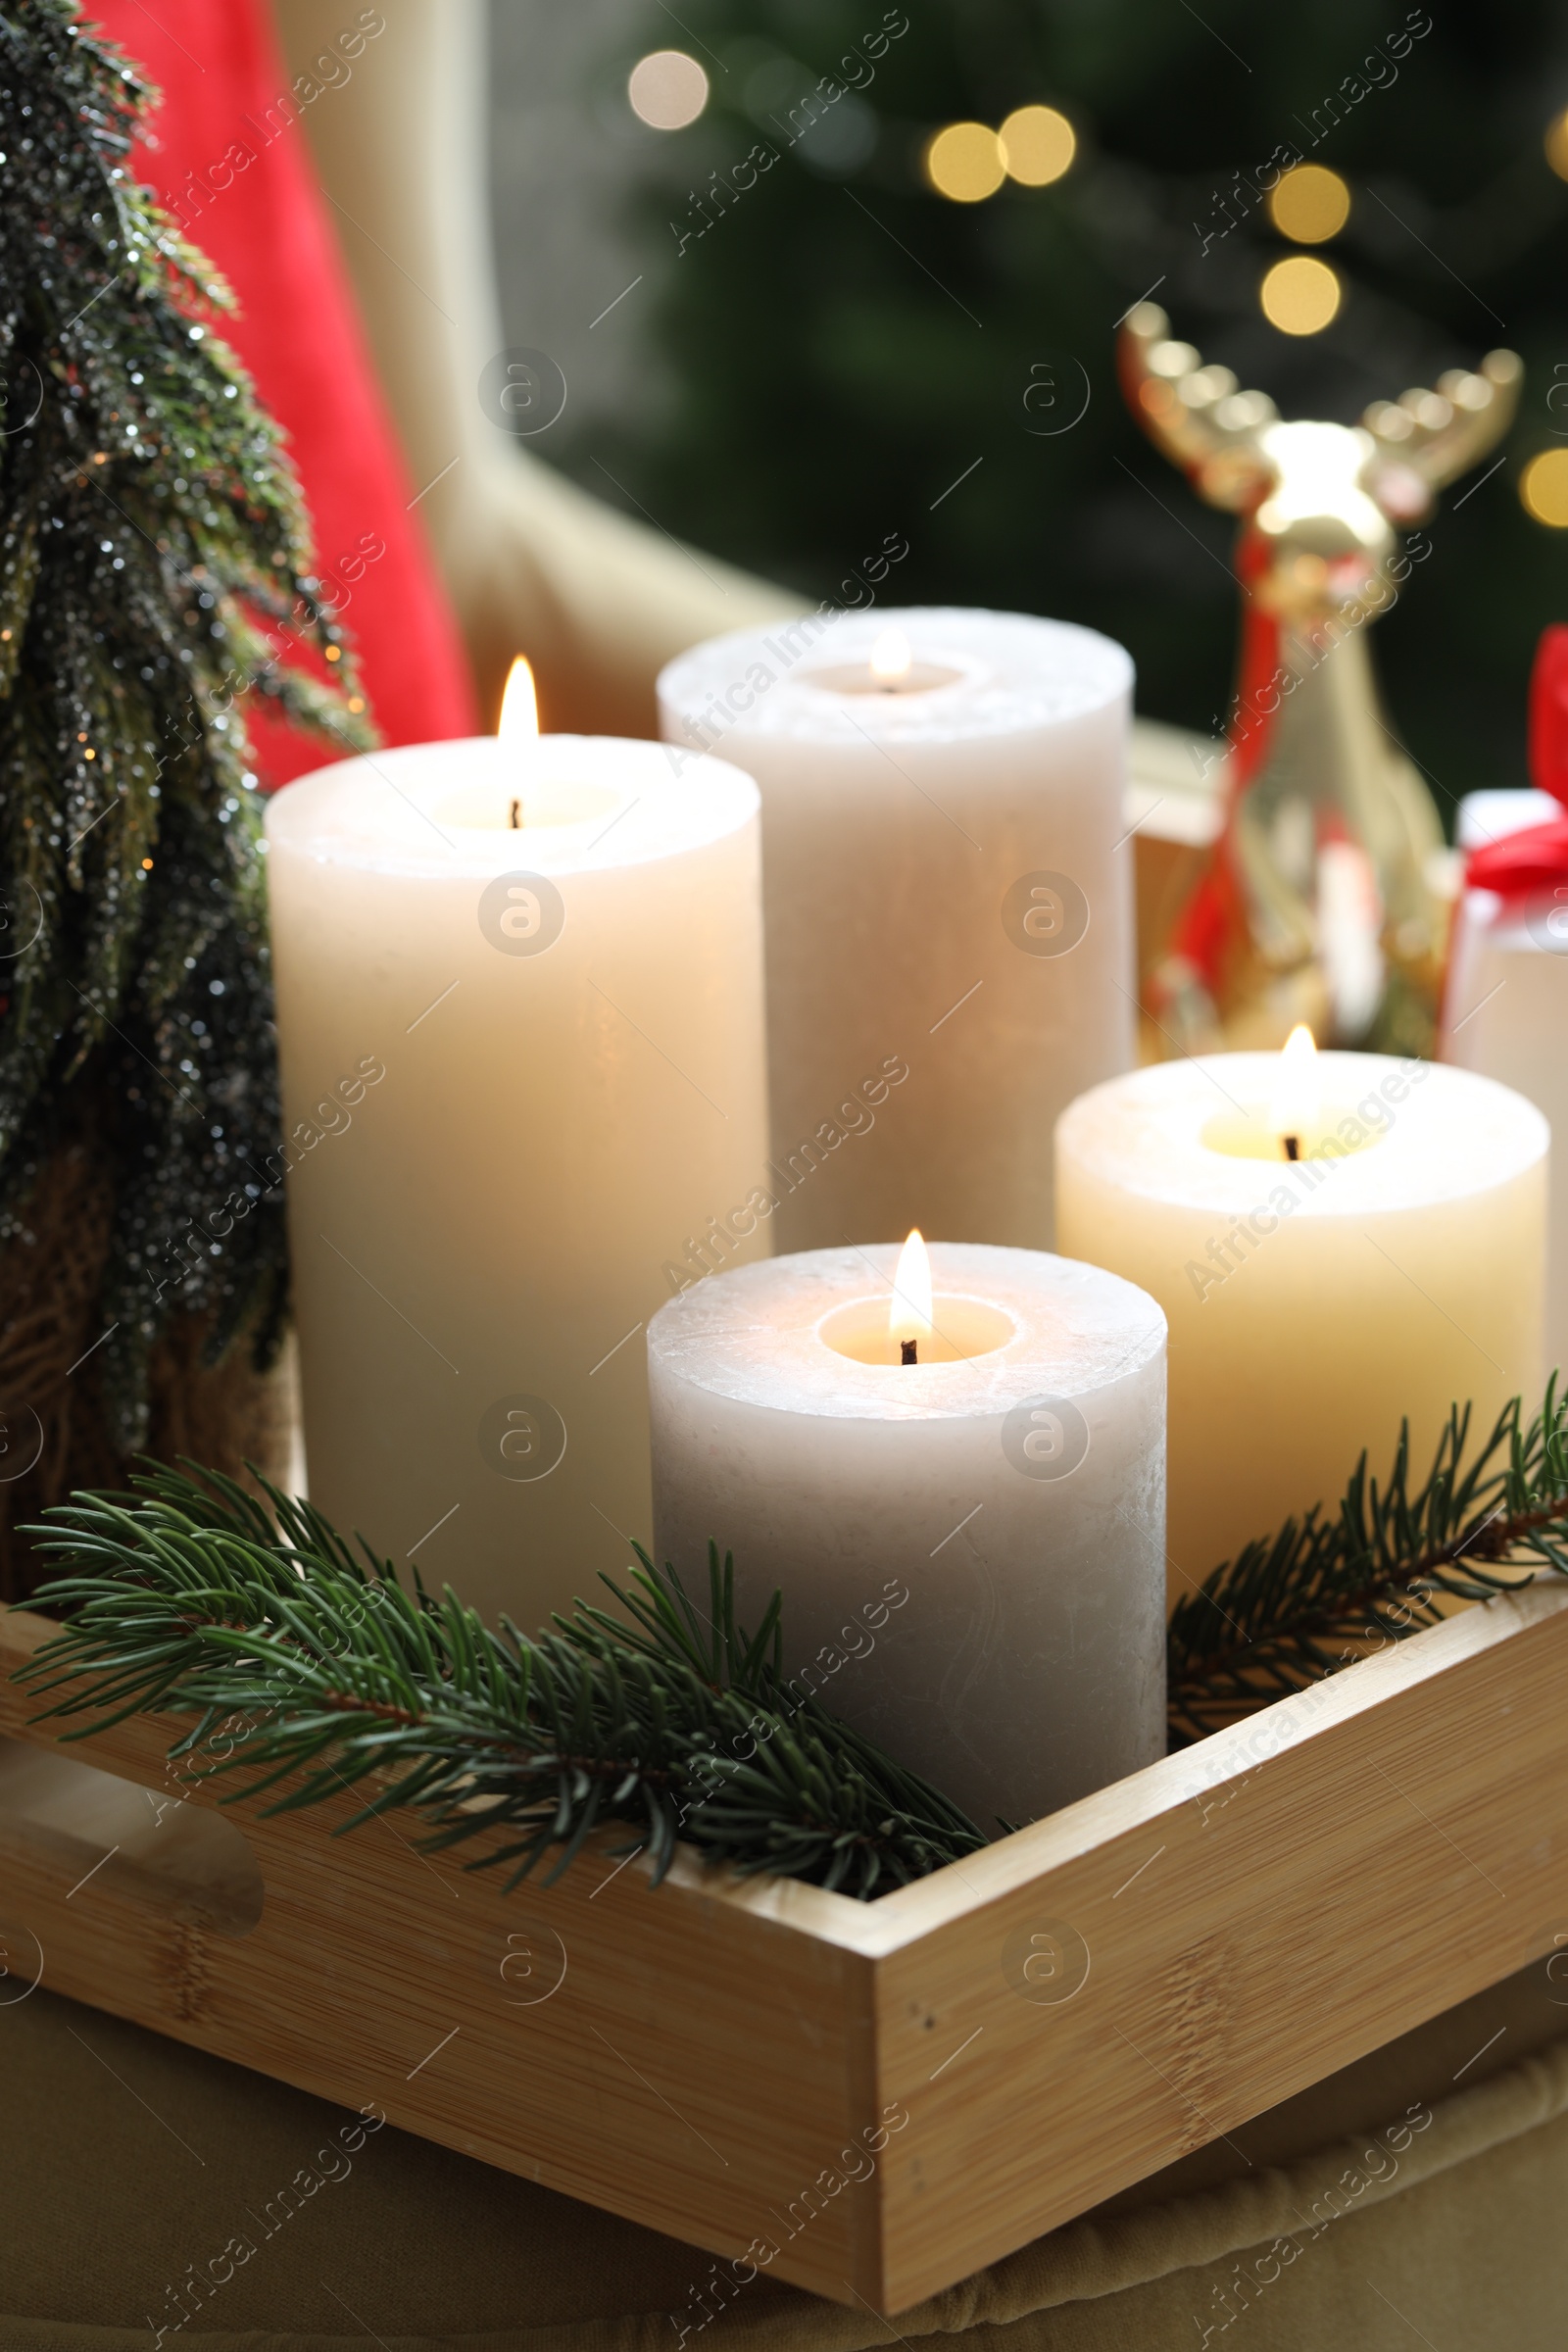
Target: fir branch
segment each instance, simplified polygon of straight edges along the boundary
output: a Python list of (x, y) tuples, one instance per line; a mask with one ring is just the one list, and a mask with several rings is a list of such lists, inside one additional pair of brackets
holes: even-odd
[(1168, 1632), (1168, 1690), (1171, 1730), (1177, 1740), (1194, 1740), (1439, 1620), (1444, 1600), (1480, 1601), (1533, 1580), (1538, 1571), (1568, 1573), (1568, 1393), (1559, 1396), (1554, 1374), (1540, 1411), (1526, 1424), (1519, 1397), (1504, 1406), (1485, 1444), (1471, 1447), (1471, 1407), (1452, 1408), (1427, 1479), (1412, 1489), (1408, 1423), (1404, 1423), (1387, 1485), (1368, 1478), (1364, 1452), (1333, 1518), (1314, 1506), (1301, 1521), (1288, 1520), (1275, 1537), (1251, 1543), (1174, 1608)]
[(58, 1698), (40, 1719), (92, 1716), (74, 1739), (150, 1710), (195, 1717), (169, 1753), (199, 1781), (247, 1768), (227, 1801), (281, 1788), (267, 1810), (279, 1813), (360, 1789), (368, 1800), (340, 1830), (393, 1807), (417, 1807), (437, 1848), (484, 1840), (468, 1868), (507, 1867), (509, 1887), (554, 1852), (557, 1876), (601, 1822), (631, 1823), (662, 1880), (682, 1840), (739, 1873), (775, 1872), (866, 1899), (978, 1848), (982, 1835), (956, 1808), (783, 1680), (779, 1596), (753, 1637), (736, 1623), (732, 1564), (710, 1547), (708, 1612), (643, 1554), (628, 1592), (605, 1579), (626, 1616), (580, 1603), (532, 1641), (506, 1620), (494, 1632), (448, 1589), (439, 1600), (366, 1550), (363, 1562), (318, 1512), (267, 1487), (268, 1506), (218, 1473), (151, 1467), (126, 1494), (78, 1494), (34, 1532), (67, 1568), (46, 1591), (71, 1616), (18, 1678)]

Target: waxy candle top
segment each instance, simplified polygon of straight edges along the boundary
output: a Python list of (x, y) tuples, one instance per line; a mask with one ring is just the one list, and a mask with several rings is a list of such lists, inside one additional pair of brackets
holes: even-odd
[[(490, 736), (381, 751), (317, 771), (286, 788), (268, 807), (268, 836), (314, 859), (391, 873), (489, 876), (521, 867), (553, 876), (618, 868), (679, 854), (738, 830), (756, 816), (758, 788), (741, 770), (715, 758), (636, 740), (549, 734), (514, 743)], [(513, 801), (521, 802), (521, 826), (510, 822)]]
[[(948, 608), (921, 608), (828, 616), (814, 612), (765, 631), (748, 630), (715, 638), (671, 661), (660, 677), (660, 696), (667, 716), (700, 741), (706, 714), (718, 706), (717, 732), (735, 725), (749, 735), (854, 744), (856, 728), (878, 743), (911, 739), (936, 743), (1013, 734), (1098, 712), (1130, 693), (1134, 668), (1125, 649), (1091, 629), (1034, 616)], [(905, 641), (906, 666), (889, 659), (895, 638)]]
[(932, 1338), (921, 1341), (919, 1363), (904, 1366), (889, 1326), (899, 1244), (815, 1251), (738, 1268), (698, 1285), (662, 1308), (648, 1330), (650, 1365), (716, 1395), (781, 1411), (847, 1419), (910, 1421), (1002, 1415), (1048, 1388), (1060, 1396), (1086, 1396), (1136, 1370), (1163, 1348), (1166, 1321), (1158, 1305), (1135, 1286), (1095, 1266), (1040, 1252), (975, 1245), (932, 1244)]
[[(1503, 1182), (1543, 1159), (1550, 1138), (1545, 1118), (1517, 1093), (1471, 1072), (1416, 1059), (1332, 1051), (1316, 1055), (1315, 1078), (1294, 1104), (1282, 1093), (1282, 1055), (1252, 1052), (1208, 1055), (1147, 1067), (1089, 1090), (1065, 1110), (1057, 1126), (1057, 1160), (1135, 1198), (1239, 1215), (1266, 1197), (1271, 1185), (1289, 1180), (1305, 1217), (1342, 1218), (1446, 1202)], [(1290, 1164), (1284, 1136), (1298, 1129), (1300, 1163)]]

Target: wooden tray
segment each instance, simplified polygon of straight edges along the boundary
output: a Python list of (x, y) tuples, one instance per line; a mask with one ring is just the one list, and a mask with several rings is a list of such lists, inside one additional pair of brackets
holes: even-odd
[[(330, 1808), (267, 1822), (245, 1807), (168, 1803), (170, 1724), (143, 1719), (64, 1750), (8, 1679), (1, 1682), (0, 1932), (12, 1999), (30, 1980), (354, 2108), (374, 2100), (398, 2126), (711, 2250), (732, 2294), (760, 2267), (834, 2299), (896, 2314), (1544, 1953), (1568, 1922), (1568, 1590), (1551, 1584), (1467, 1612), (871, 1906), (792, 1883), (731, 1883), (685, 1857), (656, 1893), (640, 1860), (615, 1865), (607, 1832), (556, 1887), (516, 1890), (414, 1851), (411, 1820), (382, 1820), (334, 1842)], [(52, 1629), (19, 1610), (0, 1615), (0, 1674), (8, 1674)], [(715, 2293), (711, 2264), (694, 2255), (693, 2290)]]

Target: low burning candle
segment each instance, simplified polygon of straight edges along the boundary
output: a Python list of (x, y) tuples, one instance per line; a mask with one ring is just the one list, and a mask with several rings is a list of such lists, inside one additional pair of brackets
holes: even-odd
[[(528, 1629), (586, 1591), (650, 1522), (643, 1324), (668, 1291), (661, 1268), (748, 1194), (766, 1152), (757, 794), (751, 780), (716, 760), (674, 765), (657, 744), (533, 735), (531, 685), (521, 671), (507, 704), (508, 736), (395, 750), (328, 768), (278, 793), (268, 811), (272, 927), (288, 1155), (288, 1194), (311, 1496), (340, 1525), (492, 1613), (503, 1607)], [(766, 1249), (768, 1227), (731, 1213), (726, 1248), (737, 1257)]]
[(1194, 1590), (1218, 1563), (1319, 1501), (1334, 1508), (1363, 1448), (1382, 1479), (1408, 1415), (1415, 1471), (1425, 1471), (1452, 1403), (1472, 1402), (1485, 1425), (1515, 1392), (1530, 1396), (1541, 1377), (1548, 1128), (1538, 1110), (1514, 1092), (1476, 1075), (1427, 1062), (1339, 1052), (1316, 1054), (1303, 1028), (1281, 1054), (1229, 1054), (1149, 1067), (1090, 1091), (1067, 1110), (1056, 1134), (1061, 1247), (1137, 1284), (1160, 1302), (1170, 1323), (1170, 1598)]
[(710, 1538), (733, 1551), (741, 1619), (757, 1625), (775, 1587), (784, 1592), (785, 1664), (796, 1685), (941, 1788), (986, 1828), (1036, 1817), (1152, 1761), (1163, 1752), (1164, 1320), (1153, 1300), (1115, 1275), (1041, 1253), (980, 1246), (923, 1245), (917, 1233), (906, 1244), (805, 1253), (717, 1275), (664, 1306), (648, 1330), (657, 1556), (700, 1577)]

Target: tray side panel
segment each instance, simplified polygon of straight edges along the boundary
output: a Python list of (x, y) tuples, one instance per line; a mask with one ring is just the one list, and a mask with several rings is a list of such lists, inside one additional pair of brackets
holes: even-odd
[(13, 1978), (38, 1971), (45, 1986), (356, 2109), (373, 2106), (399, 2127), (676, 2236), (720, 2258), (693, 2252), (691, 2308), (672, 2318), (694, 2328), (743, 2291), (760, 2268), (842, 2301), (880, 2299), (873, 2000), (870, 1964), (860, 1956), (714, 1893), (690, 1870), (653, 1893), (643, 1864), (610, 1854), (625, 1833), (603, 1835), (559, 1885), (503, 1891), (501, 1873), (470, 1875), (449, 1855), (416, 1852), (412, 1819), (388, 1817), (333, 1839), (351, 1801), (267, 1821), (244, 1803), (221, 1811), (250, 1852), (199, 1833), (214, 1804), (165, 1770), (175, 1724), (141, 1718), (64, 1749), (9, 1674), (49, 1629), (16, 1611), (0, 1618), (0, 1739), (25, 1744), (0, 1756), (0, 1937)]
[[(1117, 1834), (892, 1951), (877, 1965), (882, 2096), (906, 2108), (910, 2125), (890, 2146), (882, 2184), (887, 2247), (884, 2311), (898, 2313), (1222, 2133), (1246, 2152), (1246, 2120), (1546, 1952), (1568, 1922), (1568, 1591), (1547, 1589), (1440, 1626), (1372, 1667), (1361, 1667), (1150, 1770), (1164, 1800)], [(1236, 1767), (1218, 1775), (1213, 1748)]]

